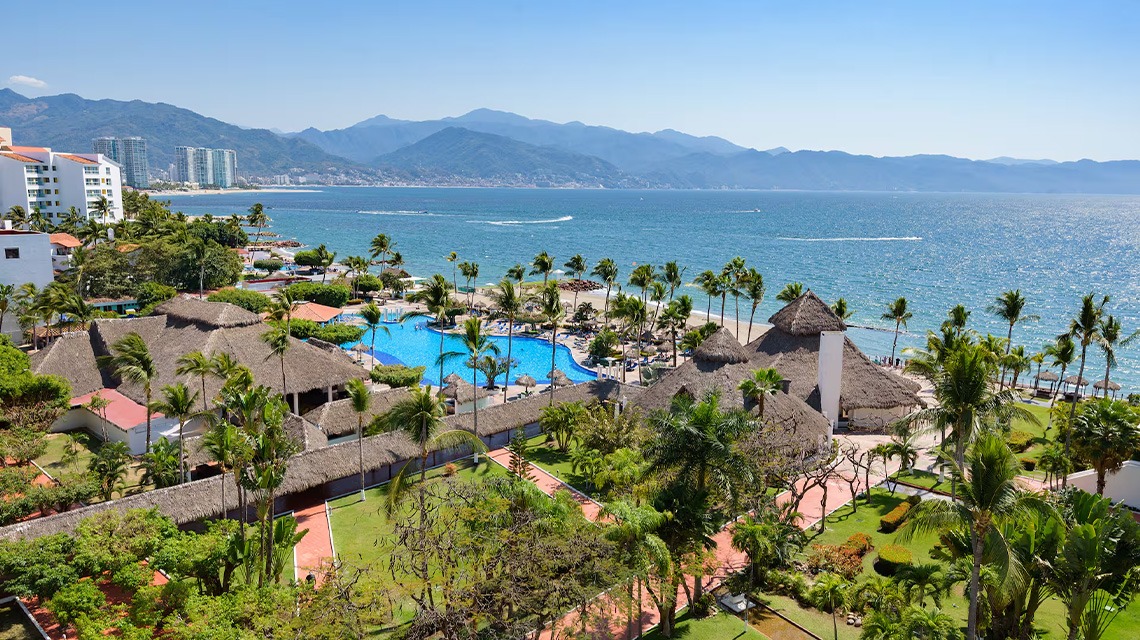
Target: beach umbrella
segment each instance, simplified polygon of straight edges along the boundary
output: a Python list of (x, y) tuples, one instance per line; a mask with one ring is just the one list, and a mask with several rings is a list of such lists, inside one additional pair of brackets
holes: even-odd
[(531, 388), (537, 386), (537, 382), (532, 376), (524, 374), (515, 380), (515, 384), (522, 386), (526, 388)]
[(459, 375), (453, 372), (449, 374), (443, 378), (443, 383), (446, 385), (453, 385), (458, 382), (460, 383), (465, 382)]
[[(1122, 388), (1120, 384), (1110, 380), (1107, 385), (1108, 390), (1113, 391), (1118, 391)], [(1092, 385), (1094, 389), (1102, 390), (1105, 388), (1105, 384), (1103, 380), (1099, 380)]]
[(571, 386), (573, 383), (563, 372), (555, 368), (551, 373), (550, 377), (552, 386), (559, 387)]
[(1040, 372), (1042, 373), (1037, 377), (1038, 380), (1046, 382), (1055, 382), (1059, 379), (1058, 375), (1048, 370)]
[(1064, 383), (1071, 385), (1088, 386), (1089, 382), (1087, 379), (1073, 375), (1064, 379)]
[(360, 354), (368, 353), (369, 351), (368, 346), (362, 343), (358, 343), (350, 349), (358, 354), (357, 359), (357, 363), (361, 362)]
[(642, 348), (642, 352), (649, 355), (656, 355), (658, 352), (658, 348), (652, 345), (648, 345)]

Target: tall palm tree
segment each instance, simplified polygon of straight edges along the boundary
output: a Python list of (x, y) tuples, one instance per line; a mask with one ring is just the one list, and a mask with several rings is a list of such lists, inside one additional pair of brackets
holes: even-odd
[(478, 278), (479, 270), (479, 264), (472, 262), (462, 262), (458, 264), (459, 273), (465, 276), (467, 290), (466, 294), (467, 302), (469, 308), (473, 302), (473, 296), (472, 281)]
[(199, 300), (204, 299), (204, 284), (206, 267), (209, 256), (209, 248), (204, 240), (196, 238), (186, 245), (187, 256), (192, 263), (198, 265), (199, 285)]
[[(586, 259), (580, 254), (575, 254), (563, 265), (576, 282), (580, 281), (581, 277), (589, 268)], [(577, 302), (578, 290), (575, 286), (573, 308), (577, 309)]]
[(613, 286), (617, 280), (619, 273), (616, 263), (611, 258), (603, 258), (595, 266), (591, 274), (601, 279), (606, 285), (606, 296), (604, 308), (605, 320), (608, 326), (610, 319), (609, 309), (610, 307), (610, 296)]
[(1054, 342), (1045, 346), (1043, 352), (1051, 361), (1051, 366), (1060, 367), (1059, 379), (1052, 395), (1050, 403), (1050, 410), (1053, 407), (1068, 368), (1076, 361), (1076, 346), (1072, 339), (1066, 334), (1057, 337)]
[(851, 583), (838, 574), (828, 572), (819, 576), (812, 590), (832, 609), (834, 639), (838, 640), (837, 621), (838, 610), (844, 601), (851, 586)]
[(358, 314), (364, 321), (365, 326), (368, 328), (370, 337), (370, 353), (374, 358), (375, 350), (375, 338), (378, 331), (383, 330), (385, 334), (390, 336), (390, 330), (383, 323), (384, 315), (380, 307), (373, 302), (370, 302), (359, 309)]
[(658, 327), (670, 331), (672, 350), (672, 366), (677, 367), (677, 331), (686, 328), (692, 309), (692, 299), (687, 295), (683, 295), (669, 302), (658, 319)]
[(1106, 472), (1119, 470), (1125, 461), (1130, 460), (1140, 446), (1140, 415), (1125, 402), (1104, 398), (1084, 405), (1071, 427), (1073, 443), (1073, 452), (1077, 458), (1095, 469), (1097, 476), (1096, 490), (1098, 495), (1104, 494)]
[(1123, 329), (1121, 323), (1111, 314), (1104, 317), (1100, 325), (1098, 345), (1104, 354), (1106, 360), (1105, 373), (1103, 380), (1103, 397), (1108, 398), (1111, 368), (1117, 365), (1116, 352), (1117, 346), (1127, 346), (1140, 336), (1140, 329), (1126, 337), (1122, 337)]
[(198, 392), (191, 393), (186, 385), (182, 383), (164, 386), (161, 391), (164, 396), (161, 400), (154, 402), (150, 410), (163, 413), (167, 416), (177, 418), (179, 427), (179, 441), (178, 445), (179, 457), (179, 470), (180, 483), (189, 481), (189, 471), (186, 464), (184, 441), (184, 430), (186, 425), (190, 420), (203, 414), (195, 409), (198, 398)]
[[(1076, 317), (1071, 320), (1067, 334), (1071, 339), (1081, 347), (1079, 372), (1077, 377), (1079, 383), (1083, 376), (1085, 370), (1088, 346), (1101, 340), (1101, 324), (1105, 307), (1111, 299), (1106, 294), (1099, 302), (1095, 293), (1089, 293), (1082, 297), (1081, 308)], [(1067, 457), (1070, 451), (1070, 444), (1072, 429), (1066, 431), (1064, 446), (1064, 451)], [(1071, 406), (1068, 424), (1073, 425), (1077, 408), (1076, 395)], [(1067, 487), (1067, 475), (1062, 480), (1062, 487)]]
[(687, 268), (680, 267), (676, 261), (670, 261), (665, 263), (662, 274), (662, 279), (669, 289), (669, 300), (674, 299), (675, 291), (683, 285), (683, 277)]
[(371, 253), (370, 254), (373, 259), (378, 257), (381, 258), (381, 263), (387, 264), (388, 254), (392, 251), (396, 244), (387, 234), (381, 233), (375, 236), (371, 241), (370, 246)]
[(739, 384), (738, 388), (746, 399), (757, 404), (760, 421), (764, 419), (765, 404), (765, 398), (776, 394), (781, 390), (784, 380), (783, 376), (774, 368), (754, 369), (751, 378), (746, 379)]
[(534, 257), (531, 264), (532, 268), (530, 274), (534, 275), (543, 274), (543, 287), (547, 285), (549, 276), (554, 268), (554, 257), (550, 255), (544, 250)]
[(849, 309), (848, 304), (845, 298), (839, 297), (836, 302), (831, 305), (831, 310), (838, 317), (845, 322), (850, 319), (854, 312), (854, 309)]
[(508, 278), (504, 278), (499, 284), (498, 289), (492, 292), (490, 296), (497, 315), (506, 319), (508, 323), (508, 345), (506, 363), (506, 380), (503, 391), (505, 403), (507, 396), (507, 390), (510, 384), (510, 368), (512, 360), (513, 332), (516, 317), (521, 313), (527, 300), (522, 294), (521, 289), (516, 289), (514, 283)]
[(261, 339), (265, 344), (269, 346), (270, 352), (266, 357), (267, 360), (275, 356), (279, 358), (282, 381), (282, 398), (288, 398), (286, 375), (286, 371), (284, 361), (284, 357), (290, 346), (289, 337), (289, 330), (287, 326), (272, 327), (261, 335)]
[[(624, 333), (627, 337), (631, 334), (635, 337), (636, 351), (640, 357), (643, 331), (648, 314), (644, 302), (636, 296), (621, 296), (615, 303), (614, 315), (623, 320), (625, 327)], [(638, 365), (639, 382), (644, 382), (642, 368)]]
[(1036, 373), (1034, 379), (1034, 389), (1036, 393), (1039, 389), (1041, 369), (1044, 363), (1046, 357), (1046, 353), (1042, 351), (1038, 351), (1029, 356), (1029, 360), (1032, 365), (1036, 365)]
[(894, 301), (887, 305), (887, 310), (880, 316), (884, 320), (892, 321), (896, 324), (891, 354), (891, 362), (893, 366), (896, 351), (897, 343), (900, 327), (906, 328), (909, 320), (913, 318), (913, 314), (908, 310), (908, 302), (905, 297), (899, 297)]
[(357, 280), (360, 275), (367, 273), (370, 265), (369, 260), (361, 256), (348, 256), (341, 262), (348, 268), (349, 273), (353, 280), (352, 285), (352, 289), (354, 298), (358, 296), (357, 289)]
[(264, 212), (264, 206), (260, 203), (254, 203), (248, 210), (246, 220), (249, 225), (258, 229), (255, 235), (255, 243), (259, 243), (264, 227), (268, 224), (269, 220), (268, 216)]
[(465, 320), (463, 327), (463, 333), (459, 335), (466, 352), (453, 351), (442, 354), (441, 359), (453, 359), (459, 357), (468, 356), (468, 360), (472, 373), (472, 384), (475, 395), (473, 402), (473, 433), (478, 436), (478, 388), (477, 377), (478, 369), (477, 364), (480, 358), (486, 354), (491, 353), (497, 356), (500, 352), (498, 345), (492, 340), (491, 335), (484, 330), (481, 319), (472, 317)]
[[(1019, 289), (1005, 291), (995, 298), (993, 303), (987, 307), (987, 311), (1006, 322), (1008, 326), (1006, 349), (1006, 355), (1008, 355), (1012, 345), (1012, 335), (1015, 325), (1026, 322), (1039, 320), (1039, 316), (1031, 314), (1025, 314), (1024, 310), (1028, 300), (1021, 293)], [(1006, 368), (1003, 364), (1001, 376), (1001, 382), (1003, 385)]]
[(408, 296), (409, 301), (422, 303), (427, 307), (428, 313), (412, 312), (407, 313), (400, 317), (401, 322), (408, 317), (430, 315), (434, 317), (440, 336), (438, 364), (439, 368), (439, 376), (440, 390), (442, 394), (442, 384), (444, 363), (443, 359), (445, 339), (444, 327), (450, 321), (452, 312), (456, 309), (455, 301), (450, 294), (450, 287), (445, 278), (440, 274), (434, 274), (425, 284), (423, 288)]
[(777, 294), (777, 301), (787, 304), (797, 299), (803, 295), (804, 289), (803, 283), (799, 282), (792, 282), (785, 285), (783, 289)]
[(180, 356), (176, 361), (176, 375), (184, 375), (199, 376), (201, 388), (201, 398), (204, 409), (209, 410), (209, 406), (206, 389), (206, 377), (214, 374), (214, 362), (200, 351), (195, 351)]
[(957, 336), (961, 337), (965, 330), (972, 312), (966, 309), (965, 305), (959, 304), (949, 310), (947, 320), (943, 322), (943, 327), (948, 328)]
[(456, 274), (457, 266), (457, 262), (459, 258), (458, 254), (453, 251), (446, 256), (446, 260), (453, 264), (453, 269), (452, 290), (458, 291)]
[(363, 420), (370, 407), (371, 394), (365, 384), (360, 378), (352, 378), (345, 384), (352, 408), (358, 419), (357, 430), (359, 471), (360, 481), (360, 500), (365, 502), (365, 477), (363, 447), (364, 434), (363, 429)]
[(102, 218), (102, 224), (107, 225), (107, 219), (112, 213), (112, 203), (104, 196), (100, 196), (98, 200), (94, 203), (93, 210)]
[[(555, 361), (557, 342), (556, 338), (560, 324), (565, 314), (561, 301), (559, 290), (556, 283), (551, 283), (544, 286), (539, 295), (539, 309), (540, 313), (547, 323), (551, 324), (551, 368), (550, 373), (552, 377), (555, 369)], [(550, 386), (550, 406), (553, 406), (555, 389), (552, 378)]]
[(21, 205), (14, 205), (5, 213), (5, 218), (13, 223), (14, 227), (19, 228), (28, 224), (28, 216), (26, 210)]
[(977, 638), (983, 552), (988, 544), (1005, 553), (994, 553), (1006, 562), (1010, 570), (1017, 571), (1017, 560), (1004, 536), (1005, 527), (1027, 516), (1033, 508), (1045, 508), (1038, 499), (1018, 488), (1015, 479), (1021, 471), (1020, 463), (1001, 437), (994, 433), (985, 433), (978, 438), (962, 463), (957, 460), (949, 460), (954, 477), (960, 484), (961, 490), (957, 500), (949, 501), (931, 500), (922, 502), (913, 509), (898, 536), (904, 543), (919, 535), (956, 529), (964, 530), (972, 551), (972, 567), (968, 589), (969, 610), (967, 624), (967, 638)]
[(122, 381), (142, 386), (145, 398), (146, 418), (146, 434), (145, 443), (147, 452), (151, 449), (152, 433), (151, 420), (152, 384), (158, 377), (157, 368), (146, 343), (137, 332), (130, 332), (111, 346), (112, 355), (98, 357), (98, 362), (101, 367), (111, 368)]
[(746, 344), (751, 342), (751, 333), (753, 328), (755, 313), (763, 301), (766, 290), (762, 275), (756, 268), (750, 268), (747, 275), (743, 289), (744, 294), (751, 304)]
[[(605, 529), (604, 536), (617, 545), (619, 556), (625, 566), (629, 567), (638, 582), (637, 631), (635, 637), (641, 637), (642, 626), (643, 592), (640, 583), (649, 579), (650, 573), (654, 572), (658, 575), (668, 575), (672, 559), (666, 544), (656, 533), (670, 518), (672, 514), (659, 512), (650, 505), (636, 506), (622, 500), (615, 500), (605, 503), (602, 514), (610, 524)], [(631, 593), (634, 585), (631, 579), (630, 587)]]
[(737, 256), (725, 264), (723, 274), (726, 276), (728, 284), (728, 293), (732, 295), (734, 299), (735, 315), (735, 329), (734, 336), (739, 340), (739, 302), (740, 296), (744, 294), (744, 287), (748, 273), (745, 265), (746, 263), (743, 257)]
[(520, 263), (515, 263), (517, 264), (508, 269), (505, 276), (506, 278), (515, 280), (517, 284), (521, 287), (526, 275), (526, 268)]
[(712, 302), (714, 297), (719, 297), (719, 276), (714, 271), (706, 270), (697, 276), (696, 283), (706, 295), (708, 299), (706, 315), (711, 321), (711, 310)]
[(314, 251), (314, 256), (316, 264), (321, 270), (322, 277), (321, 284), (325, 284), (328, 268), (336, 262), (337, 252), (329, 252), (326, 246), (322, 242)]

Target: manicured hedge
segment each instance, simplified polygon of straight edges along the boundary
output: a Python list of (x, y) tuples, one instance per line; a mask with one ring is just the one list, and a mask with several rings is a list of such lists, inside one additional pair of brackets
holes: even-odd
[(879, 550), (874, 565), (875, 570), (882, 575), (887, 576), (894, 575), (901, 566), (912, 564), (913, 560), (911, 552), (904, 547), (894, 544), (885, 544)]
[(908, 502), (904, 501), (899, 504), (893, 509), (885, 515), (880, 518), (880, 530), (886, 533), (890, 533), (894, 531), (903, 524), (904, 520), (912, 505)]
[(872, 538), (867, 534), (860, 532), (856, 532), (847, 539), (843, 545), (845, 547), (854, 550), (861, 556), (873, 549)]
[(1011, 450), (1017, 453), (1023, 452), (1031, 446), (1035, 438), (1032, 434), (1018, 430), (1014, 430), (1006, 437), (1007, 443)]
[(314, 282), (302, 282), (290, 285), (286, 288), (295, 299), (304, 300), (332, 307), (343, 307), (352, 296), (352, 291), (346, 286), (339, 284), (330, 284), (324, 285)]
[(213, 302), (225, 302), (230, 303), (252, 312), (256, 313), (260, 313), (270, 302), (269, 298), (265, 295), (255, 291), (230, 288), (226, 288), (215, 292), (207, 296), (207, 300)]
[(426, 370), (426, 366), (408, 367), (401, 365), (377, 365), (372, 370), (370, 376), (373, 382), (385, 384), (393, 388), (417, 386)]

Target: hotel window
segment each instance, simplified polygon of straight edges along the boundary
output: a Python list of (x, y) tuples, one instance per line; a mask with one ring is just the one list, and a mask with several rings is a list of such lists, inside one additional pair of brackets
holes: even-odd
[(20, 259), (20, 253), (19, 248), (5, 248), (4, 251), (5, 259)]

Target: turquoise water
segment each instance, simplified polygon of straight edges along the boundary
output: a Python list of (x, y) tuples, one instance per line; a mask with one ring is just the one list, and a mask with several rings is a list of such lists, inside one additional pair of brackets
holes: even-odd
[[(323, 242), (341, 257), (367, 254), (370, 238), (381, 231), (393, 236), (410, 272), (425, 276), (437, 271), (451, 277), (453, 265), (444, 258), (451, 251), (480, 264), (479, 285), (496, 282), (514, 262), (526, 263), (540, 250), (548, 250), (560, 265), (574, 253), (582, 253), (591, 265), (606, 256), (618, 262), (623, 283), (635, 263), (675, 260), (688, 268), (686, 279), (740, 255), (763, 273), (770, 293), (755, 317), (763, 321), (777, 309), (774, 295), (787, 281), (802, 281), (829, 302), (843, 295), (855, 313), (850, 323), (875, 329), (852, 329), (848, 335), (870, 355), (887, 355), (894, 326), (879, 318), (887, 302), (906, 295), (915, 315), (899, 346), (919, 345), (926, 330), (936, 329), (950, 307), (961, 302), (972, 310), (971, 327), (1004, 336), (1007, 328), (984, 309), (1004, 289), (1020, 288), (1042, 320), (1017, 326), (1013, 341), (1034, 351), (1065, 329), (1083, 294), (1092, 291), (1113, 295), (1111, 310), (1129, 332), (1140, 327), (1140, 197), (994, 194), (846, 193), (758, 191), (677, 191), (317, 187), (315, 192), (229, 194), (172, 197), (174, 208), (192, 214), (242, 214), (255, 200), (265, 204), (274, 231), (312, 245)], [(1120, 350), (1113, 378), (1132, 391), (1140, 391), (1140, 343)], [(1104, 373), (1103, 355), (1091, 348), (1086, 378), (1099, 379)], [(686, 288), (700, 313), (707, 309), (707, 299), (694, 288)], [(731, 297), (726, 316), (734, 316)]]
[[(386, 323), (390, 336), (383, 331), (377, 332), (375, 343), (376, 356), (383, 364), (425, 365), (424, 384), (438, 385), (439, 332), (427, 326), (427, 320), (407, 319), (402, 323), (392, 322)], [(510, 355), (517, 364), (512, 364), (510, 376), (512, 382), (524, 373), (532, 376), (540, 385), (549, 383), (551, 348), (549, 341), (523, 336), (514, 336)], [(555, 367), (565, 373), (573, 382), (583, 382), (595, 379), (597, 374), (575, 363), (568, 347), (559, 344), (556, 348)], [(444, 377), (455, 372), (467, 382), (471, 381), (472, 370), (466, 366), (467, 356), (444, 362)], [(467, 352), (458, 336), (447, 334), (444, 339), (444, 352)], [(495, 336), (492, 341), (501, 351), (499, 357), (507, 357), (508, 338)], [(372, 336), (369, 330), (361, 340), (362, 345), (370, 346)], [(486, 378), (481, 372), (477, 374), (480, 384), (486, 384)], [(504, 379), (501, 375), (496, 381), (501, 385)]]

